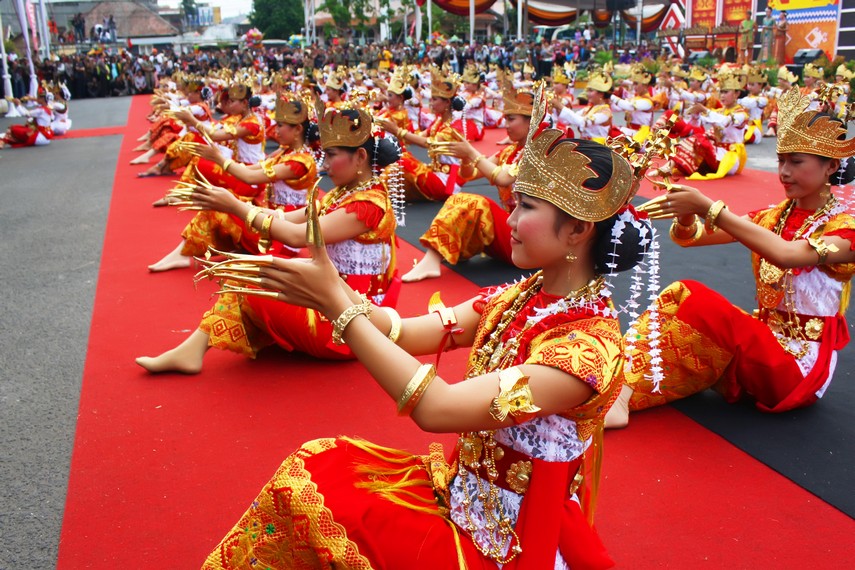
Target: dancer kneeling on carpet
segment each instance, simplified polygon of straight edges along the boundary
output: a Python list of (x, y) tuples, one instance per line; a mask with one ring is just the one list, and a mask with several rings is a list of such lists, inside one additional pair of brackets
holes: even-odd
[[(749, 396), (763, 412), (781, 412), (813, 404), (828, 388), (837, 362), (837, 354), (850, 340), (844, 313), (849, 301), (851, 277), (855, 271), (855, 219), (847, 212), (851, 203), (842, 202), (831, 193), (831, 186), (849, 183), (855, 171), (851, 157), (855, 154), (855, 139), (845, 140), (846, 130), (841, 122), (817, 111), (805, 111), (811, 101), (794, 87), (779, 100), (778, 173), (787, 199), (778, 205), (740, 217), (728, 211), (722, 201), (714, 201), (690, 187), (679, 187), (645, 207), (654, 217), (675, 217), (670, 236), (681, 246), (714, 245), (739, 241), (751, 250), (759, 307), (754, 315), (747, 314), (720, 295), (694, 281), (675, 282), (663, 291), (656, 304), (662, 320), (660, 345), (666, 376), (659, 384), (648, 380), (649, 345), (639, 343), (619, 399), (607, 417), (607, 427), (622, 427), (628, 423), (628, 413), (669, 402), (713, 387), (731, 403)], [(643, 315), (637, 328), (642, 333), (651, 325), (650, 315)]]
[[(274, 210), (292, 211), (306, 206), (306, 192), (317, 180), (317, 170), (314, 156), (306, 145), (317, 142), (318, 132), (317, 125), (310, 121), (306, 102), (280, 95), (275, 106), (276, 138), (281, 147), (258, 164), (246, 165), (227, 158), (218, 150), (219, 145), (192, 144), (190, 153), (214, 164), (224, 172), (249, 185), (267, 184), (267, 192), (258, 194), (253, 204), (268, 209), (264, 214), (272, 214)], [(189, 267), (193, 256), (203, 256), (210, 246), (222, 251), (232, 251), (239, 246), (252, 253), (258, 253), (258, 232), (248, 231), (244, 218), (213, 208), (198, 212), (182, 232), (182, 240), (174, 250), (148, 268), (153, 272)], [(235, 197), (226, 201), (222, 206), (233, 208), (239, 200)]]
[[(400, 280), (397, 276), (395, 238), (396, 220), (385, 185), (378, 177), (379, 170), (399, 159), (397, 146), (391, 140), (373, 136), (371, 116), (363, 110), (350, 109), (344, 110), (328, 109), (319, 125), (322, 146), (326, 152), (325, 167), (336, 188), (325, 195), (320, 207), (320, 224), (329, 243), (329, 253), (338, 273), (355, 289), (379, 304), (394, 306), (400, 289)], [(156, 357), (141, 357), (135, 361), (151, 372), (168, 372), (198, 373), (201, 369), (204, 355), (210, 346), (226, 349), (253, 357), (264, 347), (277, 344), (287, 350), (303, 352), (319, 358), (344, 359), (353, 357), (349, 349), (332, 341), (332, 324), (314, 310), (261, 297), (242, 295), (228, 282), (213, 307), (205, 314), (199, 328), (179, 346)], [(306, 208), (287, 213), (262, 213), (262, 209), (237, 199), (227, 190), (215, 187), (198, 189), (192, 198), (195, 205), (224, 212), (242, 220), (262, 234), (260, 239), (269, 245), (274, 240), (290, 247), (304, 247), (306, 243)]]
[(505, 125), (509, 139), (512, 143), (488, 159), (466, 141), (446, 143), (444, 152), (462, 159), (461, 175), (468, 180), (482, 176), (498, 188), (499, 203), (481, 195), (465, 192), (454, 194), (447, 199), (420, 240), (421, 244), (427, 248), (425, 254), (402, 279), (405, 283), (440, 277), (442, 259), (453, 265), (462, 259), (468, 259), (483, 252), (507, 263), (512, 263), (510, 232), (507, 222), (509, 213), (514, 209), (513, 187), (522, 150), (530, 125), (533, 97), (531, 90), (515, 90), (511, 76), (500, 72), (499, 78), (503, 96)]
[[(636, 184), (630, 163), (601, 144), (567, 139), (557, 143), (561, 131), (532, 129), (516, 185), (517, 205), (510, 217), (514, 263), (526, 270), (542, 269), (523, 281), (482, 292), (478, 297), (449, 309), (433, 298), (436, 313), (402, 320), (394, 313), (375, 309), (340, 279), (322, 246), (312, 247), (313, 260), (279, 260), (261, 271), (261, 285), (286, 302), (314, 308), (334, 323), (335, 330), (397, 405), (400, 415), (409, 415), (425, 431), (461, 434), (451, 468), (436, 443), (424, 457), (346, 437), (313, 440), (288, 457), (257, 499), (207, 559), (205, 568), (238, 568), (253, 559), (261, 567), (412, 569), (458, 568), (481, 569), (609, 568), (612, 562), (591, 525), (591, 494), (596, 486), (602, 416), (612, 400), (623, 353), (622, 337), (603, 282), (610, 263), (617, 270), (633, 267), (641, 258), (650, 227), (625, 206)], [(411, 356), (457, 346), (472, 346), (465, 382), (451, 383), (437, 376), (435, 368)], [(546, 113), (541, 97), (539, 120)]]

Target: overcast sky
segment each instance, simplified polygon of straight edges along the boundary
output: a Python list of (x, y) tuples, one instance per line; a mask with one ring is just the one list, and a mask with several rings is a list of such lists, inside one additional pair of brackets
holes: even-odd
[[(243, 14), (248, 15), (252, 9), (252, 0), (197, 0), (197, 4), (205, 3), (214, 6), (220, 6), (222, 17), (227, 18)], [(175, 8), (181, 4), (180, 0), (158, 0), (158, 4)]]

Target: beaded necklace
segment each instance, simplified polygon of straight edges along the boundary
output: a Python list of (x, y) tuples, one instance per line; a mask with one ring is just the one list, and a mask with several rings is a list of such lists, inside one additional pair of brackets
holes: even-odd
[(376, 176), (372, 176), (370, 179), (356, 186), (349, 188), (346, 186), (336, 187), (324, 196), (322, 200), (318, 211), (319, 215), (325, 214), (329, 208), (335, 205), (346, 196), (368, 189), (380, 181)]
[[(787, 316), (786, 320), (774, 310), (769, 313), (769, 323), (777, 325), (783, 334), (775, 336), (782, 348), (798, 360), (807, 354), (809, 346), (803, 330), (796, 315), (795, 304), (795, 293), (792, 269), (783, 270), (761, 257), (759, 268), (759, 280), (757, 294), (759, 305), (765, 309), (776, 309), (783, 300)], [(793, 242), (812, 232), (819, 224), (826, 222), (833, 213), (838, 200), (832, 194), (824, 205), (807, 218), (793, 236)], [(780, 236), (795, 205), (795, 200), (790, 200), (780, 217), (773, 231)], [(798, 345), (798, 349), (790, 347), (790, 341), (795, 341)]]
[[(499, 488), (496, 481), (500, 475), (495, 465), (504, 452), (497, 446), (492, 429), (461, 434), (459, 448), (459, 462), (469, 468), (461, 471), (463, 495), (462, 504), (466, 522), (466, 529), (473, 538), (473, 543), (480, 552), (500, 564), (507, 564), (522, 552), (518, 536), (500, 501)], [(517, 357), (521, 338), (536, 324), (549, 316), (574, 309), (593, 308), (600, 298), (606, 278), (600, 276), (543, 309), (536, 310), (536, 316), (529, 316), (521, 331), (503, 343), (503, 337), (519, 313), (541, 290), (543, 278), (539, 271), (519, 287), (519, 291), (483, 345), (476, 350), (477, 356), (467, 378), (473, 377), (511, 366)], [(479, 466), (483, 467), (488, 479), (486, 484), (480, 476), (474, 476), (477, 487), (477, 499), (483, 502), (489, 546), (485, 547), (475, 541), (474, 534), (477, 529), (470, 510), (473, 499), (470, 495), (466, 484), (471, 470), (476, 472)]]

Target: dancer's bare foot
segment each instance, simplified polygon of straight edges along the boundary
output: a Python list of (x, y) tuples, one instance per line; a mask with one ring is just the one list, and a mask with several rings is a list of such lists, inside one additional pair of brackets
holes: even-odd
[(502, 140), (496, 142), (496, 145), (508, 145), (512, 143), (512, 141), (507, 137)]
[(149, 133), (145, 133), (137, 139), (138, 142), (142, 142), (150, 140), (149, 139)]
[(771, 128), (768, 128), (764, 136), (771, 137), (775, 137), (777, 136), (775, 130)]
[(186, 374), (198, 374), (202, 368), (204, 356), (208, 348), (209, 335), (198, 329), (178, 346), (155, 357), (139, 357), (134, 361), (151, 373), (174, 372)]
[[(169, 167), (164, 160), (162, 160), (144, 171), (137, 174), (137, 176), (142, 178), (167, 175), (171, 173)], [(147, 157), (144, 163), (147, 163), (153, 154)], [(140, 157), (134, 160), (139, 160), (143, 157)], [(147, 154), (142, 156), (149, 155)]]
[(157, 262), (148, 266), (149, 271), (154, 272), (162, 272), (176, 269), (187, 268), (191, 266), (192, 262), (192, 258), (181, 254), (185, 242), (183, 241), (171, 252)]
[(628, 425), (629, 415), (629, 402), (633, 392), (631, 388), (624, 384), (621, 388), (620, 394), (612, 406), (607, 413), (604, 420), (604, 427), (607, 429), (614, 429), (623, 428)]
[(138, 152), (142, 152), (147, 151), (151, 149), (151, 143), (147, 141), (133, 149), (133, 151)]
[(440, 277), (441, 273), (441, 265), (442, 257), (438, 252), (432, 249), (428, 249), (423, 258), (415, 264), (413, 268), (409, 272), (402, 276), (402, 281), (406, 283), (415, 282), (427, 279), (436, 278)]

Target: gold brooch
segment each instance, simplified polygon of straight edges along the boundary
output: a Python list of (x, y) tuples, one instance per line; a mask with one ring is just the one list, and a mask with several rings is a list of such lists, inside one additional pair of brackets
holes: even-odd
[(532, 463), (529, 461), (519, 461), (514, 463), (507, 469), (506, 480), (510, 488), (515, 492), (519, 494), (524, 494), (527, 490), (529, 486), (532, 469)]
[(819, 339), (822, 334), (824, 327), (824, 323), (822, 319), (818, 318), (812, 318), (805, 323), (804, 327), (805, 335), (810, 339), (815, 341)]
[(480, 438), (472, 436), (460, 437), (460, 458), (467, 467), (471, 467), (477, 469), (483, 449), (483, 443)]

